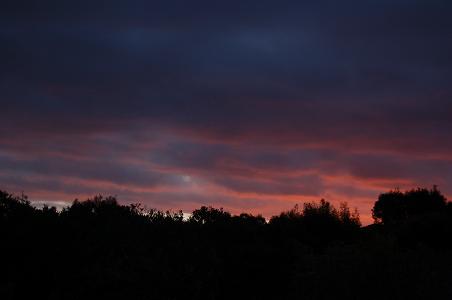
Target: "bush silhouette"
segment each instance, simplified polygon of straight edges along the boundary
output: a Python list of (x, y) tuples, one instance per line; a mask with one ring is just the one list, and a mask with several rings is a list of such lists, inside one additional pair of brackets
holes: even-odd
[(354, 239), (361, 225), (357, 211), (351, 213), (346, 203), (342, 203), (338, 211), (331, 203), (323, 199), (318, 203), (312, 202), (303, 204), (303, 207), (300, 211), (298, 204), (292, 209), (277, 216), (272, 217), (269, 222), (270, 228), (274, 231), (277, 236), (287, 236), (293, 238), (302, 243), (312, 247), (316, 251), (321, 251), (333, 243), (339, 241), (347, 241)]

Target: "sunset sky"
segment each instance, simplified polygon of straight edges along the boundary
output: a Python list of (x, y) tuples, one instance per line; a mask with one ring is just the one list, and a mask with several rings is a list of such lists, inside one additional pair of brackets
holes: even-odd
[(82, 199), (99, 193), (118, 196), (121, 203), (139, 202), (158, 209), (181, 209), (188, 212), (202, 205), (220, 206), (234, 213), (244, 211), (271, 216), (302, 202), (325, 199), (335, 204), (344, 201), (359, 209), (363, 222), (370, 223), (371, 208), (379, 193), (398, 187), (402, 189), (437, 185), (446, 196), (452, 196), (452, 0), (273, 1), (261, 0), (217, 1), (176, 0), (156, 1), (42, 1), (10, 1), (0, 4), (0, 188), (15, 193), (23, 192), (34, 200), (60, 206), (78, 197)]

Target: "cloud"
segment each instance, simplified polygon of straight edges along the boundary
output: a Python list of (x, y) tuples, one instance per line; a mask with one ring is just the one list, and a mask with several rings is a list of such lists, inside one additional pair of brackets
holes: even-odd
[(275, 214), (289, 203), (323, 197), (354, 202), (368, 214), (372, 199), (387, 188), (439, 184), (448, 194), (452, 194), (450, 165), (452, 148), (451, 97), (452, 59), (450, 1), (281, 1), (231, 1), (214, 4), (210, 1), (108, 1), (80, 1), (72, 4), (49, 0), (7, 4), (0, 13), (0, 96), (0, 170), (5, 188), (24, 190), (45, 200), (53, 194), (53, 201), (100, 192), (118, 193), (127, 201), (142, 200), (160, 206), (195, 206), (211, 199), (237, 210), (258, 207)]

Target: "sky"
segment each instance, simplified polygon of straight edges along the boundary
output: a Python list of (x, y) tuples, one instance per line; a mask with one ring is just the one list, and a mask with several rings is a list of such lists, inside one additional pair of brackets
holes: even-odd
[(97, 194), (116, 195), (123, 204), (139, 202), (152, 208), (190, 211), (202, 205), (222, 207), (234, 213), (251, 212), (269, 217), (300, 203), (325, 199), (335, 204), (345, 201), (359, 209), (363, 223), (371, 223), (371, 208), (380, 193), (396, 188), (405, 189), (437, 185), (444, 194), (452, 198), (452, 4), (449, 0), (272, 1), (264, 0), (217, 1), (177, 0), (155, 1), (117, 0), (41, 1), (6, 1), (0, 5), (0, 189), (16, 193), (24, 192), (34, 201), (61, 206), (77, 198), (83, 199)]

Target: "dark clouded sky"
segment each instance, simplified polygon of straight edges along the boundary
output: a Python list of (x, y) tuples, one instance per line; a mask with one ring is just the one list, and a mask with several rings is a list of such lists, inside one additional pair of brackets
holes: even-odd
[(273, 1), (259, 0), (223, 1), (51, 1), (10, 1), (0, 4), (0, 188), (13, 192), (25, 191), (32, 199), (43, 201), (69, 201), (99, 193), (116, 195), (126, 203), (141, 202), (154, 208), (190, 210), (204, 204), (222, 206), (234, 212), (249, 211), (270, 216), (301, 202), (325, 198), (335, 203), (345, 200), (359, 209), (365, 222), (369, 221), (370, 208), (379, 193), (395, 187), (408, 188), (437, 184), (446, 195), (452, 196), (452, 3), (448, 0)]

